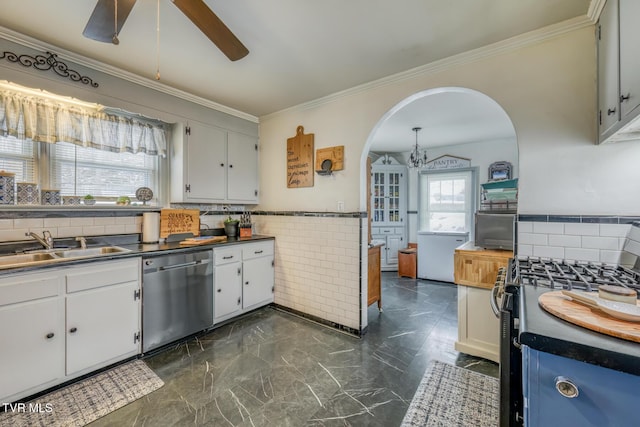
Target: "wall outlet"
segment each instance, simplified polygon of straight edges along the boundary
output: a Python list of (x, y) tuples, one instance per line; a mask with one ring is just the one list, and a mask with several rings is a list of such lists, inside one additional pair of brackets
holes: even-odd
[(338, 201), (337, 204), (337, 211), (339, 212), (343, 212), (344, 210), (344, 202), (342, 201)]

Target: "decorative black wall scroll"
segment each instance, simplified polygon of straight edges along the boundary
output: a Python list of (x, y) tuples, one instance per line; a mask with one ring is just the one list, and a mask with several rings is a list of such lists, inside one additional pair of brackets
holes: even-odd
[(96, 88), (100, 85), (90, 78), (86, 76), (83, 76), (78, 72), (69, 68), (67, 64), (57, 59), (57, 55), (50, 52), (45, 53), (49, 56), (40, 55), (32, 56), (24, 54), (22, 55), (18, 55), (12, 52), (5, 51), (0, 54), (0, 59), (6, 59), (11, 62), (20, 64), (26, 67), (32, 67), (38, 70), (43, 71), (52, 70), (60, 76), (68, 78), (75, 82), (80, 82)]

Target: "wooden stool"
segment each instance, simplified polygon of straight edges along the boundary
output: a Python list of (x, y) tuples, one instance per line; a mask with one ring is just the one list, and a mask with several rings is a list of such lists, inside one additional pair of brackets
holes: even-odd
[(415, 279), (417, 276), (416, 272), (417, 268), (416, 257), (417, 259), (416, 248), (411, 246), (410, 248), (402, 249), (398, 251), (398, 277), (407, 277)]

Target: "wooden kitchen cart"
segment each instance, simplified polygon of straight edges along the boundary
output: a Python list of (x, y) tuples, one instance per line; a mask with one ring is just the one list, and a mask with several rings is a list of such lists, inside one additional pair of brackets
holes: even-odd
[(455, 250), (454, 257), (454, 281), (458, 286), (458, 339), (455, 344), (455, 349), (461, 352), (499, 362), (499, 320), (494, 314), (490, 306), (491, 290), (494, 286), (499, 268), (507, 266), (509, 259), (513, 257), (513, 251), (487, 249), (476, 247), (473, 242), (468, 242)]

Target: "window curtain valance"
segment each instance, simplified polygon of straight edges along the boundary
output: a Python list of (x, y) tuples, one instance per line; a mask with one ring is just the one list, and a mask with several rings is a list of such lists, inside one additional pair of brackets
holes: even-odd
[(106, 113), (101, 110), (68, 105), (44, 98), (8, 91), (0, 91), (0, 134), (12, 136), (22, 140), (29, 140), (48, 143), (65, 142), (112, 152), (142, 153), (165, 156), (166, 152), (166, 127), (162, 124), (135, 118)]

